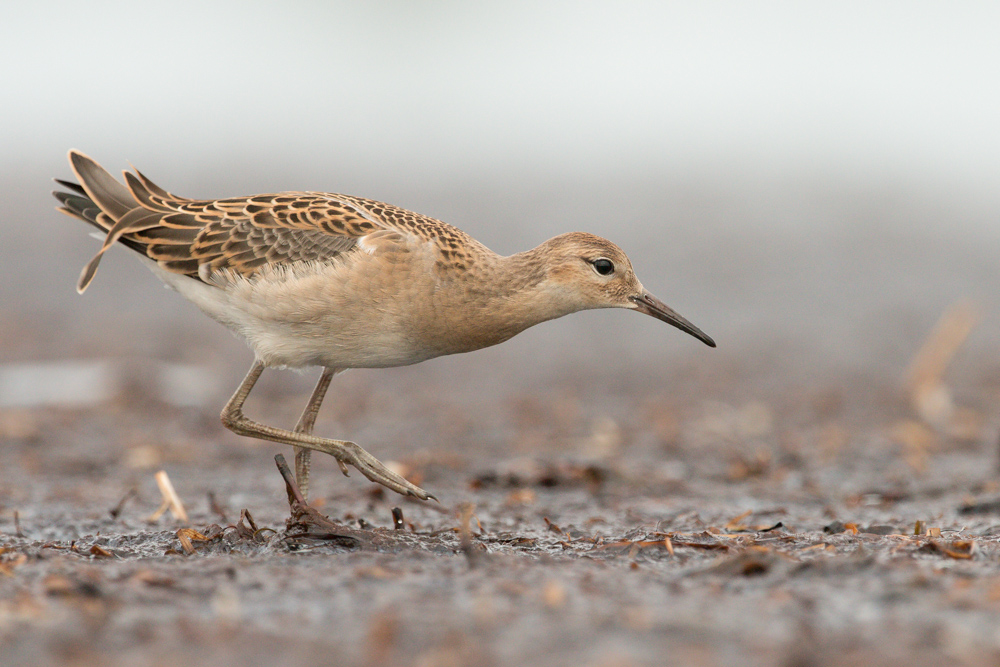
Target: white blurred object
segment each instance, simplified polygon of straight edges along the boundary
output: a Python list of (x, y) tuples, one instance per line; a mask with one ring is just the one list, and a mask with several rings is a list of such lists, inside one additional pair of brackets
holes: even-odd
[(34, 362), (11, 364), (0, 366), (0, 408), (11, 408), (51, 406), (77, 407), (97, 404), (113, 398), (121, 390), (121, 376), (117, 368), (105, 361), (83, 361), (69, 360), (54, 362)]
[[(122, 394), (128, 383), (128, 375), (119, 363), (105, 360), (64, 360), (17, 363), (0, 366), (0, 408), (71, 407), (91, 406), (112, 400)], [(191, 364), (159, 363), (148, 370), (151, 381), (150, 389), (160, 401), (179, 407), (202, 406), (219, 399), (220, 389), (219, 381), (209, 368)]]

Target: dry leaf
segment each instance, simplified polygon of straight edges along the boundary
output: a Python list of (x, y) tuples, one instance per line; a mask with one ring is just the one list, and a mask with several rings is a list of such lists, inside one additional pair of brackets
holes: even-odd
[(746, 518), (752, 514), (752, 510), (748, 510), (733, 518), (725, 525), (725, 529), (729, 531), (742, 531), (747, 529), (746, 524), (742, 523), (742, 520)]
[(95, 544), (91, 548), (89, 551), (90, 554), (96, 557), (102, 557), (107, 558), (114, 557), (114, 554), (105, 549), (100, 546)]

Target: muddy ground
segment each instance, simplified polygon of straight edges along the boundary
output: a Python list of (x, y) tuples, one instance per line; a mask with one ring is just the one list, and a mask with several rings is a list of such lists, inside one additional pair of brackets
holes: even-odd
[[(535, 376), (532, 384), (486, 387), (477, 377), (493, 359), (344, 375), (317, 429), (323, 433), (350, 434), (441, 499), (423, 503), (383, 492), (355, 474), (345, 480), (329, 458), (315, 462), (313, 505), (345, 528), (339, 535), (290, 538), (286, 493), (272, 457), (288, 448), (244, 441), (223, 431), (214, 405), (179, 407), (160, 398), (149, 375), (132, 374), (118, 399), (80, 408), (7, 408), (0, 419), (0, 643), (4, 664), (145, 665), (173, 664), (568, 665), (740, 664), (833, 665), (874, 664), (994, 664), (1000, 655), (1000, 514), (995, 427), (1000, 368), (971, 372), (948, 424), (928, 424), (895, 378), (830, 377), (788, 388), (762, 380), (760, 369), (698, 352), (698, 362), (669, 369), (621, 368), (590, 382), (585, 368)], [(306, 397), (311, 377), (281, 381), (265, 383), (249, 412), (274, 423), (291, 423)], [(153, 474), (166, 470), (190, 517), (150, 519), (162, 501)], [(392, 508), (402, 511), (403, 528), (394, 531)], [(224, 373), (237, 383), (241, 370), (227, 365)]]
[[(835, 192), (789, 200), (663, 198), (662, 192), (630, 197), (635, 220), (671, 220), (669, 229), (616, 226), (606, 196), (538, 200), (524, 224), (506, 196), (468, 198), (468, 211), (435, 210), (505, 252), (579, 225), (611, 236), (627, 249), (645, 285), (718, 340), (716, 351), (633, 312), (590, 312), (541, 325), (496, 348), (401, 369), (350, 372), (334, 380), (316, 433), (355, 440), (441, 499), (421, 503), (379, 490), (355, 473), (345, 479), (330, 458), (315, 460), (312, 505), (343, 528), (297, 538), (274, 455), (290, 448), (242, 439), (223, 430), (217, 415), (252, 361), (245, 347), (162, 287), (124, 252), (109, 253), (92, 290), (79, 299), (71, 287), (96, 244), (62, 220), (41, 217), (51, 204), (42, 191), (13, 229), (17, 243), (0, 246), (0, 328), (0, 665), (616, 665), (992, 665), (1000, 661), (1000, 451), (1000, 305), (993, 235), (967, 233), (996, 227), (993, 209), (976, 216), (925, 202)], [(267, 372), (246, 406), (249, 415), (277, 425), (294, 425), (316, 375)], [(157, 512), (163, 500), (154, 475), (164, 470), (189, 514), (186, 521)], [(56, 261), (40, 265), (33, 250), (44, 246)], [(393, 507), (402, 511), (402, 530), (394, 530)], [(964, 219), (966, 235), (950, 232)]]

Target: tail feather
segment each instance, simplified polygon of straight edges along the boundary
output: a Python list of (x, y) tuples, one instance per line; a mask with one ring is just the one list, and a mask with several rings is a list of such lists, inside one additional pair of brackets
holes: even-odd
[(148, 243), (131, 236), (135, 233), (150, 230), (158, 226), (162, 218), (173, 213), (172, 209), (154, 203), (150, 198), (151, 191), (158, 195), (162, 190), (143, 177), (128, 182), (134, 189), (123, 185), (91, 158), (75, 150), (69, 152), (69, 159), (74, 172), (80, 180), (79, 184), (59, 179), (55, 181), (70, 192), (54, 191), (54, 195), (61, 205), (57, 210), (86, 222), (106, 233), (104, 244), (83, 269), (77, 284), (77, 291), (83, 293), (95, 276), (104, 253), (117, 241), (148, 257)]
[(97, 253), (83, 269), (77, 285), (77, 291), (82, 294), (90, 284), (94, 277), (103, 254), (126, 234), (147, 229), (156, 226), (162, 214), (139, 207), (130, 210), (120, 217), (109, 229), (105, 240), (101, 248)]
[(78, 194), (86, 196), (86, 192), (83, 187), (76, 183), (70, 181), (66, 181), (61, 179), (52, 179), (57, 183), (66, 188)]
[(137, 169), (134, 169), (135, 174), (147, 191), (163, 198), (181, 202), (194, 201), (188, 198), (178, 196), (168, 192), (148, 179), (144, 174)]
[(87, 222), (102, 230), (107, 231), (96, 219), (101, 212), (100, 208), (88, 197), (53, 190), (53, 194), (62, 205), (57, 210)]
[(128, 190), (96, 162), (87, 156), (72, 149), (69, 153), (69, 159), (72, 167), (87, 195), (114, 219), (119, 218), (135, 207), (136, 203)]
[(152, 194), (149, 188), (140, 179), (130, 172), (126, 171), (123, 174), (128, 188), (133, 198), (143, 206), (152, 210), (168, 210), (152, 200)]

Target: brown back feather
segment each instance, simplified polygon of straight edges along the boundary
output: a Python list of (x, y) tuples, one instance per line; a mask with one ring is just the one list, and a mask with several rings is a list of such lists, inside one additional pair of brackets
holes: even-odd
[(70, 192), (55, 192), (63, 212), (84, 220), (108, 233), (103, 245), (81, 274), (77, 291), (84, 291), (95, 275), (104, 252), (118, 241), (158, 262), (163, 269), (197, 279), (221, 269), (250, 277), (267, 265), (332, 260), (352, 251), (361, 237), (385, 230), (434, 242), (440, 251), (440, 268), (471, 264), (480, 244), (450, 225), (391, 205), (351, 196), (312, 192), (290, 192), (215, 200), (193, 200), (173, 195), (155, 184), (138, 171), (124, 173), (124, 187), (95, 161), (78, 151), (70, 151), (69, 159), (81, 185), (60, 181)]
[(159, 187), (139, 172), (125, 172), (125, 187), (92, 159), (76, 151), (70, 151), (70, 162), (82, 184), (60, 181), (70, 192), (53, 192), (62, 205), (61, 211), (90, 223), (108, 233), (104, 245), (84, 269), (78, 283), (78, 291), (84, 291), (95, 275), (104, 252), (116, 242), (121, 242), (155, 260), (165, 269), (199, 279), (199, 267), (206, 263), (211, 270), (226, 269), (249, 277), (265, 265), (332, 259), (354, 248), (358, 238), (382, 228), (359, 204), (321, 193), (285, 193), (219, 200), (193, 200), (176, 196)]

